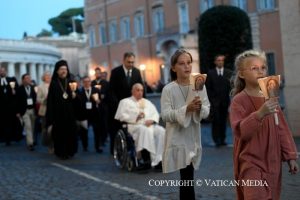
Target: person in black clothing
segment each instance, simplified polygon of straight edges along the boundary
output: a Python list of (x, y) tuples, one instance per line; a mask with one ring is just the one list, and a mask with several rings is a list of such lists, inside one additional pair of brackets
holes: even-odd
[[(100, 147), (100, 138), (101, 134), (100, 125), (100, 115), (98, 107), (100, 103), (99, 91), (96, 87), (91, 87), (91, 82), (90, 77), (86, 76), (82, 78), (83, 86), (82, 88), (78, 90), (78, 95), (80, 99), (81, 105), (84, 111), (83, 115), (85, 115), (87, 120), (88, 120), (88, 125), (90, 125), (93, 127), (94, 137), (94, 145), (96, 152), (100, 153), (104, 150)], [(84, 150), (86, 150), (87, 146), (87, 131), (86, 129), (86, 133), (82, 133), (82, 138), (84, 146)]]
[(132, 86), (136, 83), (141, 83), (143, 86), (143, 81), (139, 70), (134, 65), (135, 59), (135, 55), (131, 52), (125, 52), (123, 58), (123, 64), (120, 66), (114, 68), (111, 72), (109, 87), (110, 102), (109, 109), (110, 109), (109, 114), (109, 123), (110, 131), (109, 129), (110, 137), (110, 149), (112, 154), (113, 152), (114, 138), (117, 131), (120, 126), (118, 122), (114, 118), (119, 102), (123, 99), (131, 96), (131, 90)]
[[(11, 143), (11, 141), (17, 141), (21, 139), (22, 139), (22, 130), (21, 125), (19, 120), (16, 116), (16, 103), (17, 105), (16, 91), (18, 87), (18, 85), (17, 81), (15, 77), (7, 77), (6, 74), (6, 70), (4, 67), (0, 67), (0, 125), (0, 142), (5, 142), (6, 146), (9, 146)], [(17, 130), (18, 129), (16, 128), (21, 129), (21, 131)]]
[(214, 142), (217, 147), (224, 145), (226, 145), (225, 141), (226, 137), (226, 130), (228, 113), (228, 109), (230, 102), (230, 96), (229, 96), (231, 88), (230, 81), (232, 75), (232, 71), (228, 69), (224, 68), (225, 55), (216, 55), (214, 62), (216, 67), (210, 70), (207, 75), (206, 86), (207, 91), (210, 103), (211, 103), (212, 125), (212, 137)]
[(37, 96), (33, 86), (31, 84), (31, 78), (29, 74), (23, 74), (22, 77), (22, 85), (18, 88), (17, 93), (17, 115), (18, 117), (22, 117), (24, 123), (24, 127), (26, 134), (26, 140), (27, 146), (30, 151), (34, 151), (34, 130), (35, 126), (36, 110), (35, 111), (36, 105), (36, 96)]
[(98, 66), (95, 70), (95, 78), (92, 82), (91, 85), (99, 90), (100, 103), (98, 107), (100, 114), (100, 128), (101, 132), (100, 139), (100, 146), (103, 147), (104, 147), (108, 134), (108, 115), (109, 95), (109, 83), (107, 80), (107, 72), (102, 72), (100, 67), (99, 69)]
[(47, 102), (46, 121), (47, 126), (49, 131), (51, 131), (54, 147), (54, 151), (55, 155), (62, 159), (67, 159), (73, 157), (77, 151), (78, 146), (77, 135), (77, 130), (75, 112), (75, 107), (78, 106), (78, 98), (76, 96), (75, 90), (71, 90), (70, 83), (72, 82), (70, 79), (70, 74), (68, 66), (67, 61), (61, 60), (56, 63), (49, 89)]

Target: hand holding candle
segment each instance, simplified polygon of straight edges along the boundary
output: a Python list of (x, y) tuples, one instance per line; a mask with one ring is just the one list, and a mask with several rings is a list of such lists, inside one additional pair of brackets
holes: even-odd
[(9, 82), (9, 84), (12, 89), (12, 94), (15, 95), (16, 94), (15, 87), (16, 82), (12, 81), (13, 82)]
[(101, 90), (101, 86), (102, 87), (100, 84), (96, 84), (98, 85), (93, 86), (99, 90)]
[[(262, 92), (263, 92), (264, 97), (267, 99), (274, 98), (278, 98), (279, 96), (280, 77), (280, 75), (273, 75), (275, 76), (270, 76), (258, 79), (258, 82)], [(275, 124), (278, 125), (279, 125), (279, 121), (277, 111), (276, 113), (276, 109), (274, 109), (274, 116)]]
[(75, 92), (77, 88), (77, 83), (76, 82), (73, 82), (69, 83), (70, 88), (72, 92)]
[(11, 82), (9, 82), (10, 87), (13, 89), (15, 89), (15, 82), (13, 81)]
[(193, 90), (197, 92), (197, 96), (199, 96), (199, 92), (202, 90), (203, 90), (204, 85), (206, 80), (207, 75), (205, 74), (196, 73), (192, 73), (190, 79), (190, 84), (192, 85), (193, 89)]
[(100, 103), (99, 94), (98, 93), (94, 93), (93, 95), (92, 93), (92, 97), (98, 105)]

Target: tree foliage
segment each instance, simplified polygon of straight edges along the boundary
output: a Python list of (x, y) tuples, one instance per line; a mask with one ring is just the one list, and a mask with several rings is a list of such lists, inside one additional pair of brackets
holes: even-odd
[(72, 20), (74, 20), (75, 24), (76, 32), (79, 33), (83, 33), (82, 22), (83, 22), (84, 14), (82, 6), (81, 8), (72, 8), (64, 11), (59, 15), (56, 17), (49, 19), (48, 23), (52, 26), (52, 30), (54, 33), (58, 33), (60, 35), (67, 35), (73, 32), (73, 24)]
[(46, 30), (47, 29), (42, 29), (41, 32), (36, 35), (36, 37), (49, 37), (53, 35), (52, 31)]
[(200, 69), (202, 73), (206, 73), (209, 69), (214, 68), (214, 57), (219, 54), (222, 54), (226, 56), (226, 60), (225, 67), (234, 70), (234, 60), (237, 54), (241, 53), (245, 50), (252, 48), (252, 41), (250, 21), (248, 15), (242, 10), (236, 7), (230, 6), (223, 6), (217, 6), (210, 9), (203, 13), (200, 17), (198, 29), (200, 64)]

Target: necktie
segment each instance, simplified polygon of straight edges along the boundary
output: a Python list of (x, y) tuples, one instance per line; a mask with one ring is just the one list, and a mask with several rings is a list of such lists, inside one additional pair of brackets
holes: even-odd
[(28, 97), (30, 97), (31, 91), (31, 90), (30, 86), (25, 86), (25, 90)]
[(87, 89), (85, 91), (86, 96), (89, 102), (90, 98), (90, 91), (91, 90)]
[(130, 70), (128, 70), (127, 73), (127, 80), (128, 86), (130, 83), (131, 79), (130, 74)]
[(217, 70), (219, 71), (218, 75), (221, 76), (222, 76), (222, 70), (221, 69)]

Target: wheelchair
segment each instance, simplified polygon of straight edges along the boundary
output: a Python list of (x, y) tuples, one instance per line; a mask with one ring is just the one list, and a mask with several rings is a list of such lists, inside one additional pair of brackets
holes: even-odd
[(121, 123), (121, 126), (119, 130), (118, 130), (114, 140), (114, 145), (113, 154), (115, 163), (118, 168), (122, 169), (126, 169), (130, 172), (137, 170), (141, 165), (150, 164), (151, 167), (151, 164), (150, 153), (146, 150), (142, 150), (142, 152), (141, 152), (144, 163), (140, 163), (137, 158), (137, 154), (134, 141), (131, 135), (128, 133), (127, 128), (128, 124), (124, 123)]

